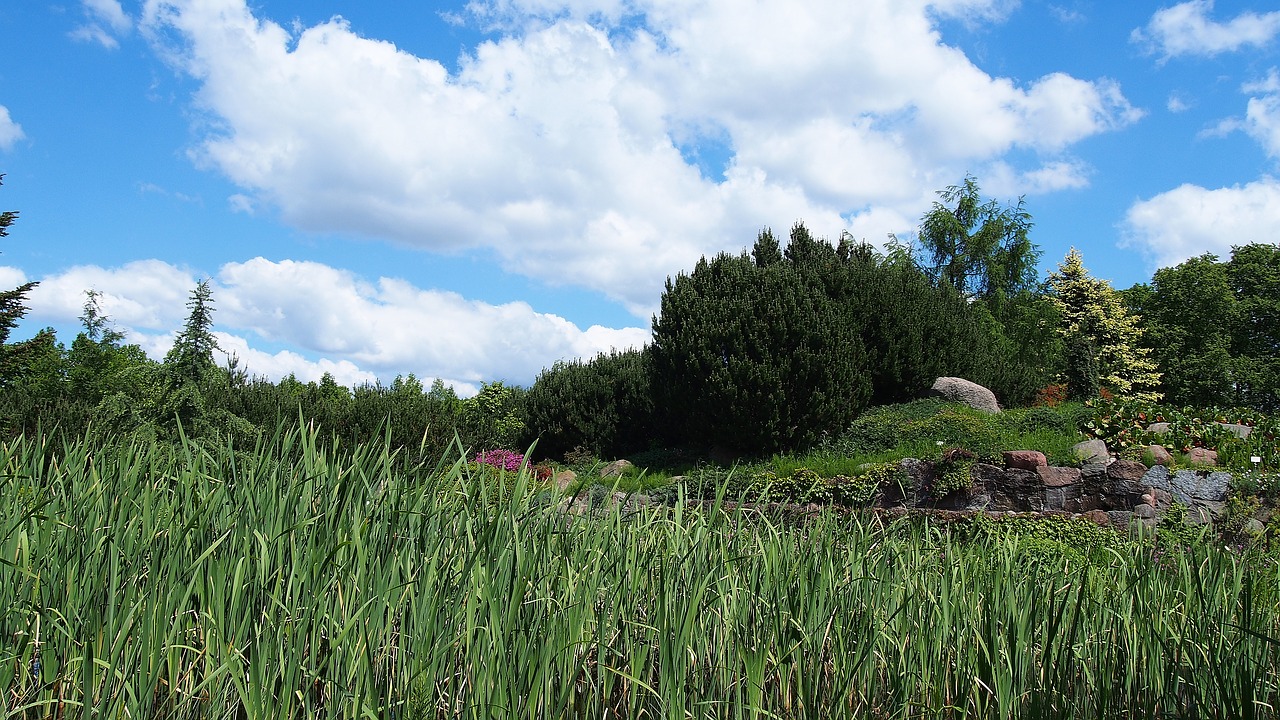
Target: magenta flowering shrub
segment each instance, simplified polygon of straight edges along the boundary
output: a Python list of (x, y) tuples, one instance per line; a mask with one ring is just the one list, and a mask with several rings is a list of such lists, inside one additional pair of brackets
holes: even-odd
[(513, 451), (501, 449), (495, 449), (478, 453), (474, 459), (475, 463), (486, 464), (502, 470), (513, 471), (518, 471), (524, 460), (523, 455)]

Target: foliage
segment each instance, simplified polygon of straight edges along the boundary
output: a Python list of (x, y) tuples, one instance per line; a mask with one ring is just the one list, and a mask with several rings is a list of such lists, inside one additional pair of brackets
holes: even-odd
[(524, 405), (526, 434), (522, 446), (538, 441), (537, 454), (546, 457), (560, 457), (579, 447), (598, 455), (621, 456), (646, 447), (654, 436), (653, 405), (650, 384), (649, 357), (646, 351), (631, 350), (623, 352), (602, 353), (590, 361), (559, 362), (540, 374), (528, 392)]
[(1066, 342), (1065, 367), (1066, 400), (1082, 402), (1098, 397), (1100, 393), (1099, 376), (1097, 358), (1097, 350), (1092, 340), (1082, 332), (1070, 335)]
[[(1003, 519), (969, 532), (924, 521), (888, 524), (822, 512), (793, 525), (750, 510), (685, 505), (567, 518), (520, 473), (503, 503), (490, 488), (468, 485), (461, 454), (400, 470), (385, 441), (328, 453), (316, 432), (279, 429), (247, 455), (225, 447), (70, 444), (56, 462), (42, 438), (0, 443), (0, 645), (0, 697), (14, 717), (81, 714), (102, 717), (449, 717), (703, 717), (712, 706), (728, 719), (780, 714), (831, 717), (1243, 717), (1280, 701), (1280, 647), (1272, 640), (1280, 615), (1274, 572), (1261, 574), (1215, 544), (1202, 543), (1154, 564), (1145, 544), (1089, 537), (1083, 524), (1017, 532)], [(1087, 563), (1040, 548), (1051, 541), (1089, 558)]]
[(1280, 362), (1277, 358), (1280, 342), (1280, 246), (1258, 243), (1233, 247), (1231, 260), (1221, 263), (1216, 255), (1206, 254), (1156, 272), (1150, 285), (1138, 285), (1124, 292), (1127, 303), (1142, 315), (1146, 345), (1151, 348), (1163, 371), (1162, 390), (1170, 403), (1203, 407), (1245, 405), (1274, 413), (1280, 411)]
[[(1174, 452), (1187, 453), (1193, 448), (1201, 447), (1218, 451), (1218, 465), (1235, 469), (1251, 468), (1251, 457), (1259, 457), (1263, 469), (1280, 469), (1280, 417), (1270, 417), (1251, 409), (1182, 408), (1127, 401), (1096, 401), (1090, 405), (1094, 414), (1083, 423), (1082, 430), (1090, 436), (1104, 440), (1111, 449), (1118, 451), (1155, 444)], [(1222, 424), (1246, 425), (1252, 428), (1248, 439), (1242, 439)], [(1165, 423), (1169, 426), (1165, 432), (1149, 432), (1146, 428), (1155, 423)]]
[(1150, 360), (1151, 349), (1140, 346), (1141, 334), (1138, 317), (1129, 314), (1121, 302), (1121, 296), (1113, 290), (1107, 281), (1092, 278), (1084, 267), (1080, 253), (1073, 248), (1049, 279), (1050, 298), (1061, 311), (1060, 335), (1065, 339), (1086, 338), (1097, 353), (1096, 361), (1099, 383), (1113, 393), (1146, 401), (1155, 401), (1160, 397), (1155, 390), (1160, 379), (1155, 363)]
[(990, 367), (982, 383), (994, 392), (1006, 408), (1029, 405), (1036, 401), (1038, 391), (1059, 376), (1063, 361), (1063, 340), (1056, 332), (1060, 320), (1058, 308), (1041, 293), (1024, 290), (1013, 294), (1000, 291), (973, 303), (975, 311), (989, 316), (990, 322), (988, 345), (985, 349)]
[(692, 498), (739, 500), (757, 503), (833, 504), (846, 507), (866, 507), (875, 505), (886, 487), (896, 486), (900, 494), (907, 477), (896, 462), (874, 464), (861, 467), (854, 473), (829, 475), (807, 467), (790, 467), (776, 472), (773, 466), (743, 466), (727, 471), (711, 466), (698, 467), (685, 476), (682, 484), (687, 495)]
[(869, 395), (868, 378), (860, 371), (865, 365), (865, 352), (855, 315), (842, 306), (843, 284), (842, 264), (831, 245), (813, 238), (803, 226), (796, 225), (782, 261), (772, 256), (776, 242), (769, 231), (761, 232), (756, 249), (762, 265), (746, 256), (719, 255), (711, 260), (701, 259), (692, 273), (668, 281), (653, 328), (653, 392), (667, 416), (665, 423), (675, 442), (723, 446), (763, 453), (809, 444), (822, 434), (844, 424)]
[(1002, 335), (1001, 326), (986, 308), (974, 305), (952, 287), (935, 285), (914, 265), (878, 256), (868, 245), (845, 242), (835, 249), (797, 224), (780, 259), (771, 232), (762, 232), (751, 255), (723, 255), (700, 261), (692, 273), (669, 281), (654, 325), (653, 358), (654, 395), (675, 444), (719, 445), (764, 454), (780, 450), (802, 449), (844, 428), (864, 406), (900, 402), (918, 396), (941, 375), (961, 376), (982, 384), (996, 382), (1029, 399), (1041, 378), (1009, 371), (1016, 344)]
[(1036, 268), (1041, 252), (1028, 238), (1032, 223), (1022, 197), (1012, 206), (1002, 206), (996, 200), (982, 201), (975, 177), (967, 176), (961, 185), (948, 187), (938, 193), (941, 199), (922, 217), (917, 239), (930, 262), (927, 271), (935, 283), (957, 289), (969, 296), (988, 298), (1000, 293), (1011, 293), (1033, 289), (1036, 281)]
[(1060, 515), (1025, 516), (991, 516), (984, 513), (975, 515), (971, 521), (960, 526), (956, 533), (969, 540), (997, 544), (1012, 543), (1029, 569), (1049, 572), (1048, 577), (1058, 577), (1086, 566), (1108, 567), (1118, 554), (1130, 550), (1128, 538), (1110, 528), (1105, 528), (1091, 521)]
[(501, 470), (512, 472), (518, 471), (524, 463), (524, 454), (504, 449), (494, 449), (477, 453), (472, 462), (479, 464), (485, 464)]
[[(14, 289), (0, 290), (0, 391), (11, 388), (27, 372), (31, 360), (26, 356), (47, 340), (38, 338), (16, 343), (8, 342), (11, 332), (26, 313), (26, 295), (39, 284), (35, 282), (25, 282)], [(10, 226), (17, 220), (18, 213), (11, 211), (0, 212), (0, 238), (6, 237)], [(4, 176), (0, 173), (0, 185)]]
[(525, 436), (524, 407), (526, 391), (520, 387), (507, 385), (500, 381), (483, 384), (476, 395), (462, 401), (458, 423), (458, 430), (473, 446), (486, 447), (517, 447)]
[(956, 492), (969, 489), (973, 486), (972, 468), (978, 456), (962, 448), (949, 448), (942, 453), (940, 460), (934, 464), (933, 477), (926, 490), (933, 497), (939, 499)]

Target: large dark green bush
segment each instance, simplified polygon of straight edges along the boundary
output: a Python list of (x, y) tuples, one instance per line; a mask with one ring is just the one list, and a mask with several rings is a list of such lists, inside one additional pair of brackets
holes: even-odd
[(760, 235), (752, 254), (701, 260), (692, 272), (669, 280), (654, 327), (653, 358), (654, 393), (661, 410), (669, 412), (665, 425), (673, 442), (725, 446), (759, 454), (803, 447), (841, 431), (865, 406), (907, 401), (924, 393), (938, 376), (962, 376), (983, 384), (999, 378), (998, 359), (1004, 351), (998, 323), (949, 286), (936, 286), (912, 262), (878, 257), (869, 246), (842, 242), (839, 249), (813, 237), (802, 225), (796, 225), (784, 253), (768, 230)]
[(868, 399), (870, 390), (860, 318), (841, 303), (848, 279), (842, 269), (845, 263), (828, 243), (816, 240), (799, 224), (793, 229), (785, 257), (777, 257), (777, 244), (766, 230), (756, 243), (756, 257), (723, 255), (699, 261), (693, 272), (668, 281), (661, 303), (661, 315), (654, 320), (653, 383), (655, 396), (665, 415), (668, 438), (676, 442), (728, 447), (761, 454), (811, 443), (823, 433), (841, 428)]
[(528, 393), (525, 402), (527, 442), (538, 441), (537, 454), (544, 457), (560, 457), (576, 448), (584, 448), (599, 457), (616, 457), (647, 448), (653, 435), (652, 419), (653, 411), (649, 380), (649, 358), (646, 351), (631, 350), (599, 355), (591, 361), (560, 362), (541, 373)]

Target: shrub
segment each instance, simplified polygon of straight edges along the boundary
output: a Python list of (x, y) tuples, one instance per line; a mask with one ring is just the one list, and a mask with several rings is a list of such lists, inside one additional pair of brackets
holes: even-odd
[(501, 470), (512, 471), (518, 471), (524, 462), (524, 456), (517, 452), (501, 449), (495, 449), (478, 453), (473, 461), (479, 464), (488, 465)]
[(525, 399), (526, 442), (538, 441), (538, 455), (543, 456), (560, 456), (581, 448), (595, 455), (620, 456), (644, 447), (654, 435), (653, 404), (650, 393), (650, 361), (647, 351), (630, 350), (599, 355), (590, 361), (559, 362), (540, 374)]
[(931, 496), (939, 499), (958, 491), (967, 489), (973, 486), (972, 469), (977, 457), (972, 453), (960, 448), (952, 448), (943, 452), (941, 460), (935, 464), (933, 480), (928, 489)]

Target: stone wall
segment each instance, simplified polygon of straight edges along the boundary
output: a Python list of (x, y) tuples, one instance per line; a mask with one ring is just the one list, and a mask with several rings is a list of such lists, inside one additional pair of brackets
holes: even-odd
[(1188, 518), (1194, 522), (1207, 522), (1223, 513), (1232, 474), (1208, 469), (1171, 471), (1160, 464), (1149, 468), (1141, 462), (1121, 459), (1088, 463), (1079, 468), (1049, 466), (1041, 453), (1030, 451), (1005, 452), (1003, 465), (974, 463), (971, 469), (972, 486), (938, 497), (930, 490), (936, 483), (937, 463), (907, 458), (898, 464), (908, 479), (901, 491), (887, 490), (879, 506), (937, 510), (1004, 512), (1065, 512), (1085, 516), (1101, 523), (1125, 527), (1136, 520), (1151, 525), (1176, 502), (1188, 508)]

